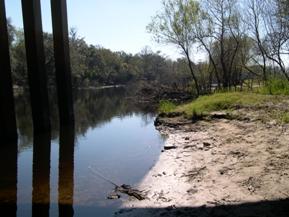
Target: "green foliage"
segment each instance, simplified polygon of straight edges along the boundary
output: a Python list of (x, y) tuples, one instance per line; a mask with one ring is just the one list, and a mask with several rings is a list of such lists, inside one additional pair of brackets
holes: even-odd
[(198, 79), (192, 65), (192, 60), (190, 55), (194, 46), (196, 42), (196, 33), (195, 28), (202, 14), (201, 13), (199, 2), (195, 0), (163, 0), (163, 7), (162, 12), (153, 17), (151, 23), (147, 27), (148, 32), (151, 33), (156, 41), (167, 44), (171, 44), (178, 47), (182, 52), (182, 53), (187, 60), (188, 65), (194, 81), (196, 90), (198, 96), (200, 93), (200, 88), (198, 83)]
[(259, 89), (259, 92), (263, 94), (278, 95), (289, 95), (289, 83), (286, 79), (278, 78), (273, 78), (268, 81), (267, 81), (265, 85)]
[(188, 117), (199, 116), (204, 115), (210, 112), (215, 111), (228, 110), (238, 106), (251, 106), (259, 104), (265, 101), (269, 97), (267, 96), (258, 94), (243, 92), (227, 92), (223, 93), (218, 93), (210, 95), (202, 96), (191, 102), (184, 105), (178, 106), (174, 111), (180, 112), (184, 112)]
[(168, 113), (172, 111), (176, 108), (176, 105), (173, 103), (169, 101), (165, 100), (161, 100), (159, 103), (159, 106), (158, 111), (161, 113)]
[[(138, 54), (133, 55), (122, 52), (115, 52), (98, 46), (88, 45), (82, 37), (78, 36), (75, 29), (71, 29), (69, 38), (72, 81), (74, 87), (90, 87), (110, 85), (124, 85), (141, 81), (157, 83), (161, 85), (176, 86), (181, 87), (190, 82), (191, 78), (188, 74), (188, 69), (184, 67), (185, 63), (181, 60), (173, 61), (161, 56), (159, 52), (153, 52), (148, 46)], [(23, 30), (17, 30), (9, 23), (9, 32), (11, 36), (11, 61), (14, 84), (21, 87), (28, 85), (27, 75), (25, 43)], [(54, 58), (53, 39), (52, 34), (48, 33), (43, 33), (45, 57), (45, 63), (49, 86), (55, 85), (55, 67)]]
[(175, 45), (180, 46), (181, 49), (188, 49), (194, 42), (195, 36), (194, 27), (199, 18), (201, 14), (199, 2), (194, 0), (166, 0), (162, 2), (163, 4), (163, 10), (154, 17), (151, 22), (147, 27), (148, 32), (152, 33), (156, 41), (164, 43), (174, 44)]
[(289, 113), (287, 112), (286, 112), (282, 114), (281, 118), (281, 122), (285, 124), (288, 124), (289, 122)]

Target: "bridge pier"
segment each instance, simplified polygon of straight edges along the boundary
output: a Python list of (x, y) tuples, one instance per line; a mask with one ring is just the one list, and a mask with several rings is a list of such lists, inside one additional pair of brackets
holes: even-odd
[(58, 104), (60, 117), (60, 126), (73, 126), (74, 124), (73, 98), (72, 94), (71, 71), (70, 61), (69, 46), (68, 28), (67, 13), (67, 9), (66, 0), (51, 0), (52, 21), (53, 27), (54, 51), (55, 62), (56, 72), (56, 79), (58, 100)]
[(50, 126), (49, 105), (47, 83), (47, 76), (45, 68), (45, 63), (44, 50), (43, 39), (42, 22), (41, 13), (40, 0), (22, 0), (22, 5), (24, 28), (25, 41), (27, 61), (28, 75), (30, 94), (34, 133), (42, 133), (50, 131)]
[(0, 0), (0, 145), (10, 143), (17, 143), (17, 132), (15, 112), (14, 104), (13, 91), (11, 72), (10, 58), (9, 47), (8, 35), (6, 15), (5, 6), (5, 0)]

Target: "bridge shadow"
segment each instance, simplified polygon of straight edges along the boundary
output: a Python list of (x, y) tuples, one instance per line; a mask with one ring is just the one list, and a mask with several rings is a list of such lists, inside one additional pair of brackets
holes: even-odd
[(289, 199), (281, 199), (283, 200), (265, 201), (255, 202), (249, 203), (245, 203), (234, 205), (219, 205), (215, 206), (187, 207), (178, 207), (170, 206), (166, 208), (142, 208), (122, 209), (115, 214), (115, 216), (120, 217), (128, 216), (131, 217), (147, 217), (156, 217), (160, 216), (171, 217), (177, 216), (178, 217), (289, 217)]

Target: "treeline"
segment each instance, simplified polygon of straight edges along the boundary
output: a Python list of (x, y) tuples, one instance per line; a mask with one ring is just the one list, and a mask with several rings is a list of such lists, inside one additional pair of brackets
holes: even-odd
[[(70, 50), (72, 73), (72, 80), (74, 88), (83, 87), (92, 87), (110, 85), (124, 85), (140, 81), (145, 81), (142, 83), (151, 83), (173, 87), (177, 87), (180, 89), (185, 89), (190, 86), (191, 76), (189, 72), (185, 61), (181, 59), (174, 61), (161, 56), (159, 52), (153, 52), (149, 47), (145, 47), (140, 53), (134, 55), (123, 52), (112, 52), (111, 50), (98, 46), (88, 45), (82, 37), (78, 36), (76, 30), (71, 28), (69, 37), (70, 43)], [(11, 53), (11, 60), (14, 85), (21, 87), (27, 87), (27, 74), (25, 49), (24, 34), (22, 29), (17, 29), (12, 25), (10, 19), (8, 24)], [(54, 86), (54, 81), (55, 73), (53, 49), (53, 38), (51, 33), (44, 33), (45, 64), (48, 77), (48, 82), (49, 86)]]
[[(289, 74), (286, 65), (286, 58), (288, 65), (289, 47), (289, 0), (250, 0), (246, 1), (240, 0), (163, 0), (163, 10), (155, 16), (147, 28), (149, 32), (153, 34), (155, 40), (161, 43), (172, 44), (178, 46), (185, 57), (193, 79), (196, 92), (197, 95), (210, 91), (212, 87), (217, 88), (227, 89), (240, 86), (246, 81), (250, 79), (256, 79), (266, 84), (266, 83), (273, 75), (278, 76), (285, 80), (289, 81)], [(192, 54), (197, 52), (198, 49), (207, 54), (207, 60), (197, 66), (193, 63)]]
[[(70, 51), (72, 71), (73, 87), (91, 87), (109, 85), (129, 84), (141, 81), (145, 84), (152, 84), (148, 87), (155, 88), (168, 87), (174, 90), (193, 90), (196, 96), (217, 89), (226, 89), (242, 87), (245, 82), (254, 80), (266, 85), (273, 75), (289, 82), (289, 73), (286, 65), (289, 61), (289, 0), (204, 0), (200, 1), (194, 0), (164, 0), (162, 10), (152, 20), (147, 29), (154, 37), (157, 42), (176, 45), (183, 54), (183, 58), (172, 60), (163, 56), (158, 52), (152, 52), (148, 46), (137, 54), (130, 54), (123, 52), (114, 52), (103, 47), (87, 44), (83, 38), (78, 35), (74, 28), (70, 30)], [(11, 59), (14, 84), (23, 87), (27, 86), (27, 79), (24, 35), (22, 30), (17, 30), (8, 22), (9, 35), (11, 48)], [(53, 36), (49, 33), (44, 33), (45, 61), (49, 85), (53, 87), (55, 75), (53, 49)], [(197, 55), (199, 51), (205, 53), (207, 58), (197, 63), (193, 61), (193, 54)]]

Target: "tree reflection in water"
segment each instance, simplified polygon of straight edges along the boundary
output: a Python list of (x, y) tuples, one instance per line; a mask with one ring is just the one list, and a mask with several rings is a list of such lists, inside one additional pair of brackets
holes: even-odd
[[(89, 213), (94, 216), (96, 212), (102, 216), (107, 216), (107, 214), (112, 212), (109, 207), (94, 207), (92, 208), (80, 206), (75, 200), (75, 189), (76, 181), (74, 180), (75, 168), (75, 147), (77, 144), (77, 137), (82, 138), (89, 134), (89, 129), (97, 129), (103, 127), (106, 123), (113, 122), (116, 124), (114, 117), (118, 120), (126, 119), (128, 117), (133, 119), (137, 116), (140, 120), (141, 125), (137, 132), (143, 135), (151, 135), (146, 133), (150, 132), (142, 131), (148, 124), (152, 124), (153, 113), (142, 106), (138, 106), (133, 99), (132, 92), (124, 88), (111, 88), (113, 89), (93, 90), (80, 90), (76, 92), (74, 102), (76, 123), (75, 128), (65, 128), (59, 129), (59, 124), (56, 100), (55, 94), (51, 90), (50, 104), (51, 110), (52, 130), (51, 134), (33, 135), (31, 112), (29, 104), (29, 98), (25, 93), (16, 97), (16, 108), (19, 138), (18, 144), (11, 144), (0, 147), (0, 210), (8, 214), (7, 216), (61, 216), (75, 216), (75, 213)], [(139, 143), (144, 144), (152, 143), (159, 140), (154, 140), (156, 137), (143, 141), (138, 136), (138, 140), (133, 140), (133, 144), (124, 147), (121, 153), (128, 147), (139, 147), (131, 152), (143, 150)], [(25, 161), (21, 160), (22, 153), (31, 154), (31, 157), (25, 158)], [(145, 168), (141, 163), (135, 168)], [(78, 167), (83, 167), (87, 161), (84, 159), (84, 164), (78, 165)], [(99, 146), (94, 144), (94, 153)], [(137, 159), (142, 162), (144, 160), (138, 155)], [(32, 175), (29, 171), (30, 165), (32, 165)], [(150, 154), (148, 159), (152, 160), (154, 157)], [(118, 150), (112, 150), (111, 153), (118, 153)], [(30, 174), (33, 182), (29, 184)], [(125, 156), (122, 162), (125, 168)], [(93, 188), (97, 188), (97, 179)], [(137, 180), (139, 175), (134, 175), (137, 177), (131, 178)], [(54, 183), (55, 178), (58, 178), (58, 182)], [(58, 173), (54, 174), (57, 169), (58, 164)], [(18, 172), (17, 165), (21, 168)], [(59, 141), (59, 148), (56, 142)], [(114, 148), (109, 144), (109, 148)], [(23, 183), (23, 173), (25, 177)], [(17, 194), (17, 184), (19, 189)], [(22, 188), (27, 185), (27, 189)], [(155, 150), (158, 152), (158, 146)], [(145, 171), (139, 173), (142, 175)], [(56, 195), (59, 195), (56, 201)], [(77, 178), (79, 183), (80, 177)], [(134, 160), (133, 156), (130, 160)], [(105, 141), (98, 141), (102, 143)], [(119, 155), (116, 156), (118, 160)], [(32, 190), (30, 189), (32, 183)]]
[[(108, 122), (114, 117), (122, 117), (134, 114), (151, 114), (151, 109), (145, 105), (140, 105), (134, 101), (133, 93), (130, 89), (122, 88), (109, 88), (111, 89), (87, 90), (81, 90), (75, 91), (74, 107), (75, 111), (75, 134), (76, 138), (79, 136), (84, 136), (89, 128), (94, 128), (99, 127)], [(27, 94), (17, 96), (16, 101), (16, 110), (19, 135), (20, 150), (29, 148), (32, 145), (33, 133), (31, 115), (31, 110), (29, 104), (29, 98)], [(50, 98), (52, 132), (51, 137), (52, 140), (58, 138), (59, 126), (58, 113), (57, 109), (56, 98), (54, 91), (51, 91)], [(143, 119), (147, 118), (145, 115)]]

